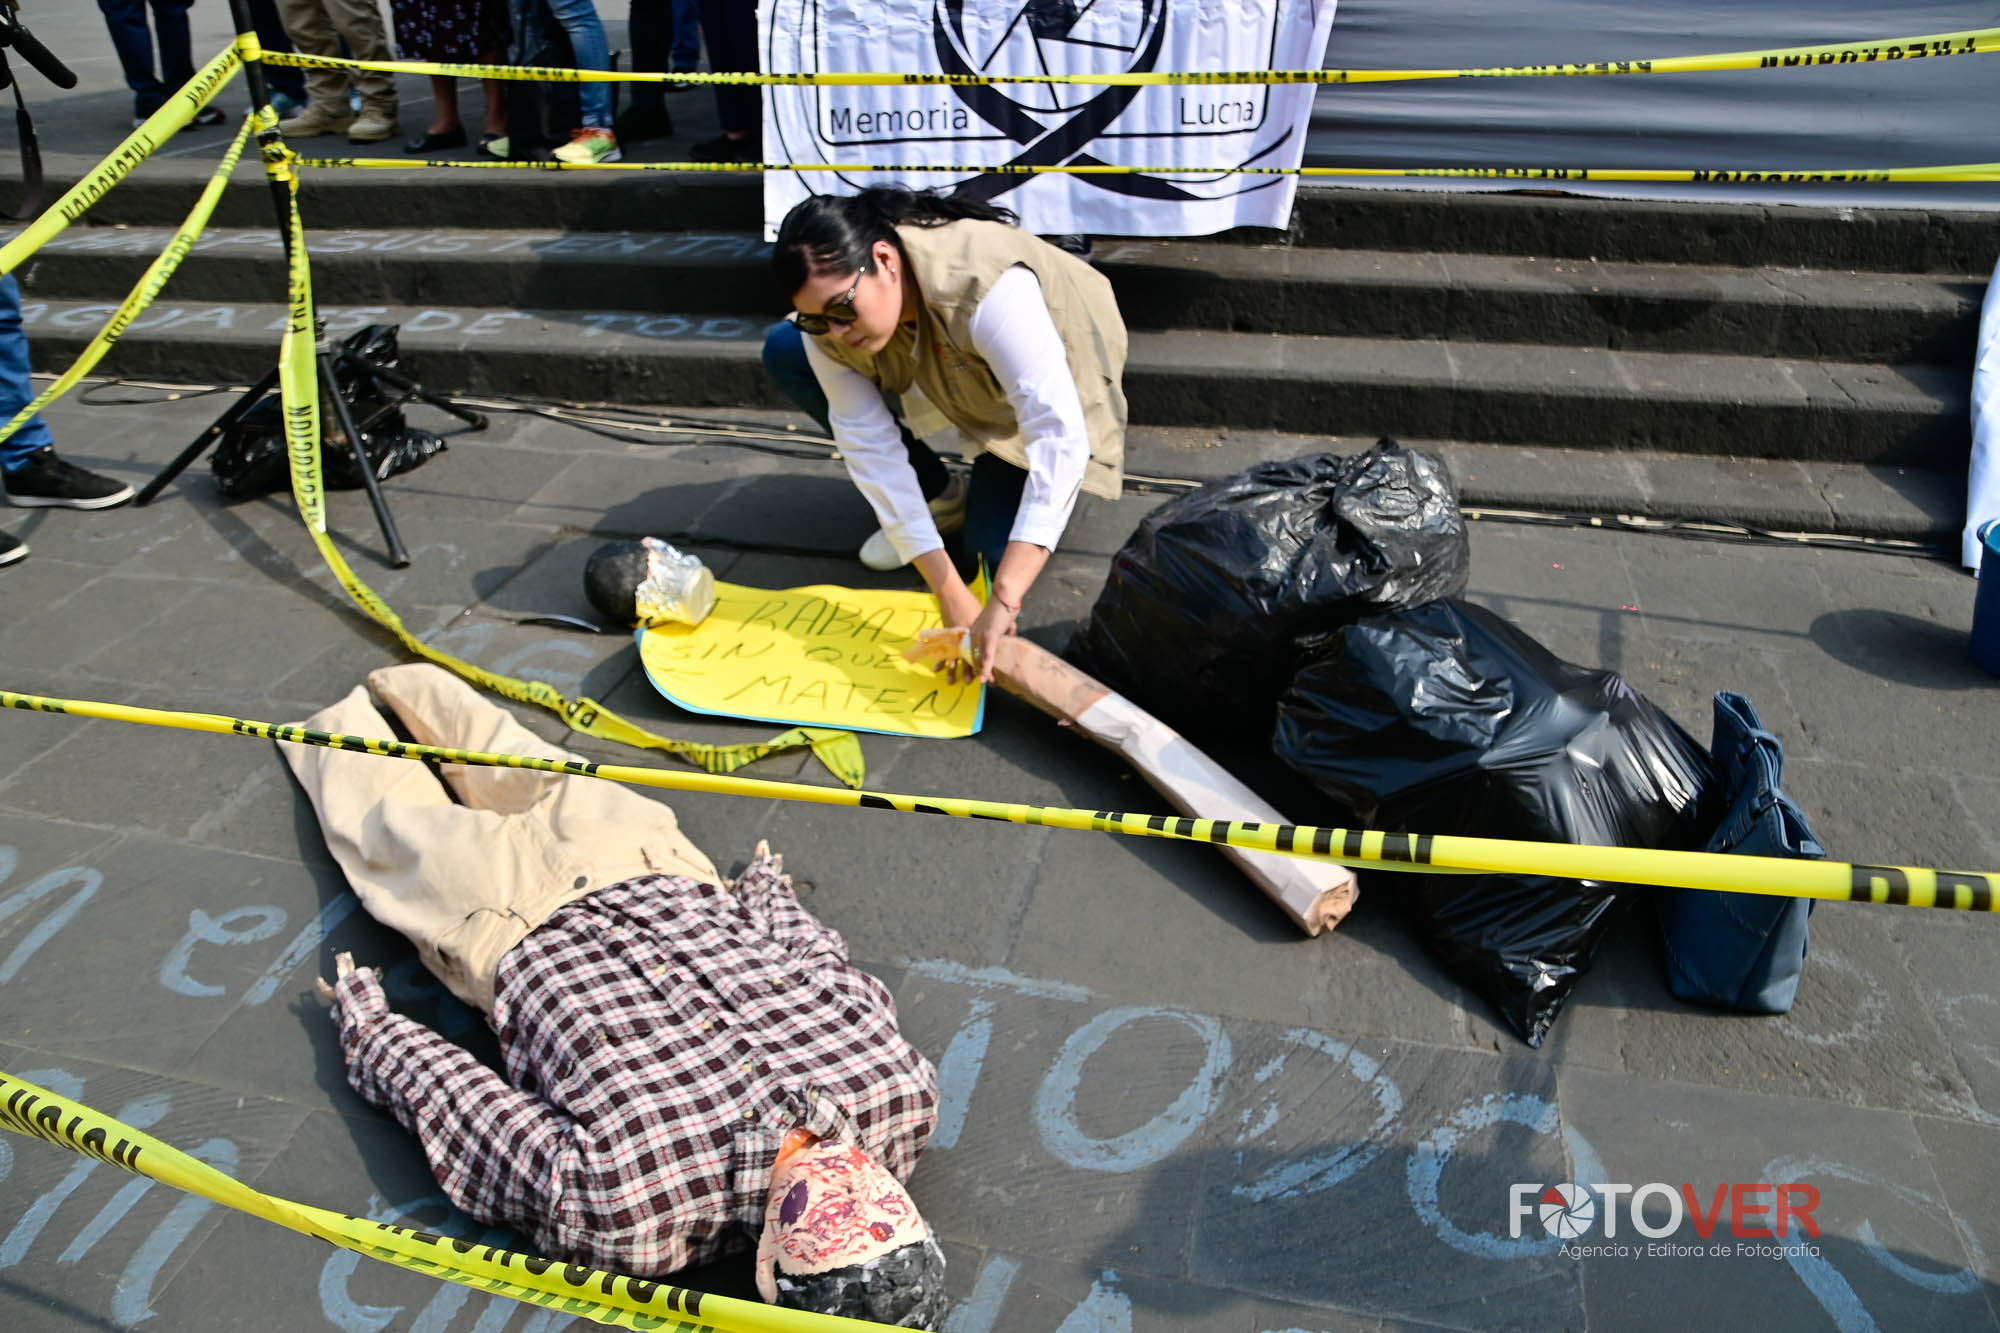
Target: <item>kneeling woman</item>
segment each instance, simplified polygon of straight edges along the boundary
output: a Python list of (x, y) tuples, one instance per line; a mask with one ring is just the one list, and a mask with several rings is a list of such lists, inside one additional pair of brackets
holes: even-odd
[[(1126, 406), (1120, 382), (1126, 356), (1127, 335), (1107, 279), (1077, 258), (1011, 225), (1011, 212), (931, 192), (876, 188), (851, 196), (817, 196), (796, 206), (780, 226), (772, 257), (776, 282), (797, 313), (767, 336), (764, 361), (791, 397), (835, 436), (853, 480), (882, 524), (862, 556), (878, 569), (913, 562), (938, 599), (945, 624), (969, 628), (981, 678), (990, 680), (993, 648), (1015, 630), (1024, 600), (1068, 522), (1081, 489), (1110, 500), (1120, 495)], [(902, 398), (915, 390), (957, 428), (975, 459), (968, 479), (953, 479), (935, 453), (898, 424), (884, 395)], [(992, 593), (982, 608), (943, 549), (940, 531), (962, 521), (967, 558), (985, 561)]]

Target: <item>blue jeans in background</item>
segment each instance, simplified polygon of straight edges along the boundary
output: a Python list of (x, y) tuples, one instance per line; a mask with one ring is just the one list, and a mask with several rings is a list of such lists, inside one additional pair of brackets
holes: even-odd
[[(193, 0), (98, 0), (128, 87), (133, 91), (135, 115), (141, 118), (154, 114), (193, 74), (191, 39), (187, 12)], [(157, 75), (154, 60), (154, 42), (157, 35), (160, 61)], [(148, 27), (146, 12), (150, 3), (153, 28)]]
[[(604, 27), (592, 0), (545, 0), (552, 15), (564, 29), (572, 47), (575, 69), (607, 71), (610, 66), (609, 45)], [(581, 123), (586, 128), (611, 129), (613, 125), (611, 85), (603, 82), (585, 82), (577, 85)]]
[[(23, 328), (18, 285), (12, 275), (0, 276), (0, 426), (4, 424), (37, 396), (31, 377), (29, 344)], [(12, 472), (24, 465), (31, 454), (52, 444), (52, 435), (38, 414), (0, 446), (0, 472)]]
[[(295, 49), (277, 11), (275, 0), (250, 0), (249, 6), (259, 43), (265, 52), (292, 53)], [(301, 109), (307, 102), (304, 73), (300, 68), (266, 64), (262, 66), (268, 93), (281, 93)]]
[[(633, 70), (649, 72), (691, 72), (698, 67), (701, 49), (698, 0), (630, 0), (628, 28)], [(633, 85), (634, 91), (648, 87), (657, 89), (661, 85)]]

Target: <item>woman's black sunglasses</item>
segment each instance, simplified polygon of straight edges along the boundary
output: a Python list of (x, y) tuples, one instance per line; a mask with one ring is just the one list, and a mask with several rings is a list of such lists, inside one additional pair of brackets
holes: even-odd
[(795, 324), (801, 332), (814, 336), (825, 335), (835, 325), (850, 326), (856, 322), (858, 314), (853, 304), (861, 279), (873, 267), (872, 262), (858, 271), (854, 282), (843, 296), (827, 304), (818, 314), (796, 313)]

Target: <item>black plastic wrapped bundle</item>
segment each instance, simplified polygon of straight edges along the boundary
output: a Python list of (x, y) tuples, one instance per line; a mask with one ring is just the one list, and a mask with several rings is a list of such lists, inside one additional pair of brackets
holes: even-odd
[(1361, 455), (1322, 454), (1258, 465), (1167, 502), (1148, 515), (1114, 559), (1106, 587), (1067, 652), (1080, 666), (1192, 738), (1228, 751), (1248, 738), (1259, 749), (1270, 730), (1274, 706), (1314, 640), (1362, 615), (1414, 605), (1463, 591), (1469, 562), (1468, 540), (1452, 482), (1442, 462), (1386, 439)]
[[(1612, 672), (1587, 669), (1563, 661), (1501, 617), (1469, 603), (1444, 601), (1359, 621), (1328, 635), (1281, 702), (1273, 741), (1276, 755), (1367, 826), (1395, 831), (1618, 846), (1690, 849), (1705, 838), (1695, 809), (1711, 772), (1709, 757), (1680, 727)], [(1630, 887), (1548, 877), (1396, 874), (1375, 875), (1374, 891), (1410, 910), (1432, 951), (1466, 984), (1487, 998), (1531, 1046), (1539, 1046)]]

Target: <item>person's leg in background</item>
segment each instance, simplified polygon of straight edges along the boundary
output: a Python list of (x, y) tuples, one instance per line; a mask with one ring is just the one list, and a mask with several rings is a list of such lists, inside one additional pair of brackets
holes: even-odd
[(700, 13), (699, 0), (667, 0), (672, 20), (672, 39), (669, 57), (672, 72), (692, 72), (698, 69), (701, 54)]
[[(581, 125), (574, 133), (570, 142), (555, 150), (555, 158), (575, 164), (614, 162), (622, 158), (613, 127), (610, 85), (602, 82), (584, 82), (578, 85)], [(592, 0), (549, 0), (549, 7), (556, 21), (563, 27), (571, 44), (577, 70), (609, 70), (609, 46), (605, 30)]]
[[(155, 37), (159, 51), (161, 79), (166, 95), (170, 96), (192, 79), (194, 72), (188, 10), (193, 0), (149, 0)], [(222, 125), (231, 119), (212, 101), (193, 117), (186, 128)]]
[[(67, 462), (56, 455), (48, 426), (37, 415), (28, 419), (14, 435), (0, 445), (0, 475), (9, 503), (21, 507), (109, 508), (130, 500), (134, 493), (130, 487)], [(4, 425), (35, 399), (28, 342), (24, 330), (18, 284), (11, 275), (0, 276), (0, 425)]]
[[(299, 113), (280, 122), (280, 131), (288, 138), (347, 133), (354, 119), (348, 100), (350, 79), (345, 70), (314, 68), (305, 70), (306, 105)], [(324, 0), (276, 0), (282, 23), (298, 53), (333, 57), (339, 54), (339, 40)]]
[[(671, 49), (677, 34), (673, 28), (669, 0), (629, 0), (628, 27), (632, 71), (666, 73), (671, 71)], [(670, 137), (673, 132), (673, 121), (665, 103), (665, 86), (657, 83), (627, 84), (630, 97), (628, 111), (618, 120), (617, 135), (622, 142)]]
[[(28, 343), (23, 330), (17, 284), (11, 275), (0, 279), (0, 427), (10, 420), (35, 397), (30, 372)], [(0, 442), (0, 474), (23, 467), (37, 451), (51, 446), (52, 436), (39, 415), (29, 419), (12, 437)], [(0, 532), (0, 567), (24, 559), (29, 554), (27, 545), (6, 532)]]
[[(755, 0), (700, 0), (701, 25), (712, 72), (756, 72), (760, 69)], [(690, 149), (691, 160), (713, 162), (754, 162), (761, 158), (762, 95), (759, 86), (716, 86), (717, 109), (723, 133), (715, 139), (695, 145)]]
[[(30, 349), (23, 325), (18, 285), (11, 275), (0, 277), (0, 427), (4, 425), (36, 397), (31, 376)], [(0, 473), (12, 473), (26, 465), (33, 454), (52, 445), (52, 434), (39, 415), (29, 419), (13, 436), (0, 443)]]
[[(366, 143), (383, 141), (399, 133), (397, 96), (393, 75), (378, 71), (353, 71), (353, 85), (360, 98), (360, 109), (347, 133), (351, 142)], [(377, 0), (323, 0), (332, 25), (347, 42), (356, 60), (389, 61), (393, 56)]]
[[(295, 114), (306, 105), (305, 74), (300, 68), (267, 64), (262, 65), (267, 89), (281, 118)], [(267, 52), (290, 53), (295, 50), (278, 12), (276, 0), (248, 0), (253, 24), (261, 47)]]
[(152, 35), (147, 24), (144, 0), (98, 0), (127, 85), (134, 94), (134, 120), (142, 120), (159, 110), (171, 90), (162, 84), (155, 71)]
[(188, 12), (192, 0), (149, 0), (154, 34), (159, 53), (161, 79), (170, 93), (187, 83), (194, 74)]

